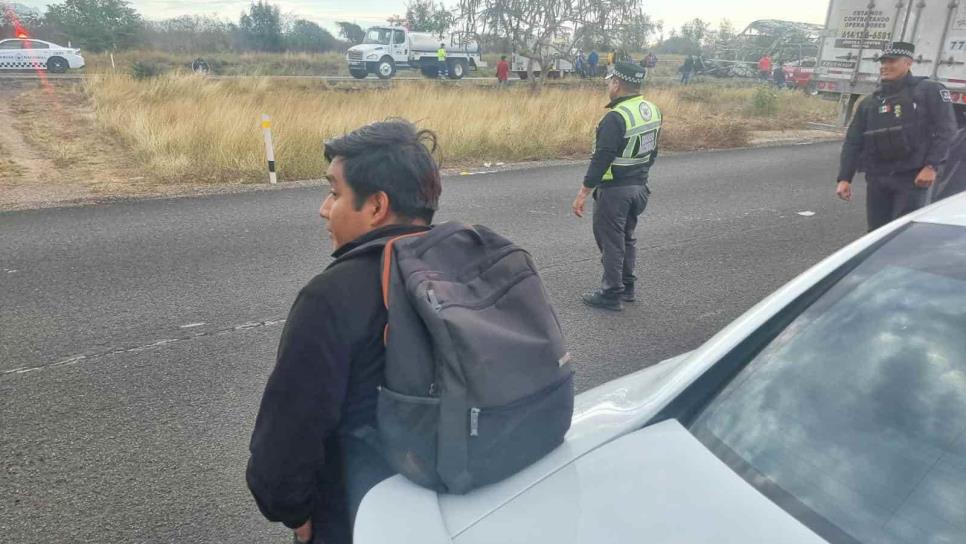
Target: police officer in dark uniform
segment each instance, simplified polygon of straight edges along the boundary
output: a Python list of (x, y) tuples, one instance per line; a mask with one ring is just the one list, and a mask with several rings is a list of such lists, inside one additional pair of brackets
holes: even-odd
[(858, 170), (865, 170), (867, 182), (867, 217), (869, 232), (927, 204), (928, 188), (936, 181), (938, 170), (945, 158), (956, 130), (956, 122), (949, 92), (940, 84), (923, 77), (916, 77), (911, 74), (915, 46), (904, 42), (895, 42), (880, 57), (881, 87), (861, 102), (849, 128), (842, 152), (837, 195), (844, 200), (852, 200), (851, 181)]
[(583, 217), (586, 198), (594, 193), (593, 232), (601, 254), (604, 271), (600, 290), (582, 295), (583, 302), (589, 306), (618, 311), (623, 309), (622, 302), (633, 302), (635, 298), (636, 230), (638, 219), (646, 207), (650, 193), (647, 185), (649, 170), (657, 157), (662, 118), (660, 110), (641, 96), (640, 89), (646, 74), (646, 69), (636, 64), (618, 63), (607, 77), (609, 98), (608, 112), (598, 125), (593, 156), (582, 186), (573, 204), (573, 211), (577, 217)]

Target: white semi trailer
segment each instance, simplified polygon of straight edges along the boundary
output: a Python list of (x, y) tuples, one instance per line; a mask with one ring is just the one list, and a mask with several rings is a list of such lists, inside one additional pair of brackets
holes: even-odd
[(350, 73), (354, 78), (363, 79), (371, 73), (382, 79), (391, 79), (399, 69), (410, 69), (419, 70), (427, 77), (437, 77), (440, 67), (436, 54), (443, 43), (447, 54), (447, 76), (451, 79), (462, 79), (469, 70), (477, 70), (487, 65), (482, 59), (478, 42), (465, 33), (453, 33), (446, 39), (430, 33), (408, 31), (405, 27), (388, 26), (368, 28), (363, 43), (349, 48), (346, 57)]
[[(544, 71), (538, 59), (526, 56), (521, 54), (513, 53), (510, 64), (510, 70), (516, 73), (520, 79), (524, 80), (528, 78), (528, 69), (532, 68), (532, 71), (535, 77), (541, 77)], [(567, 74), (572, 74), (576, 72), (574, 63), (571, 59), (563, 57), (561, 54), (556, 53), (550, 56), (549, 68), (546, 72), (547, 77), (551, 79), (555, 79), (563, 77)]]
[(879, 82), (879, 57), (893, 40), (915, 44), (916, 52), (913, 68), (914, 75), (930, 77), (945, 85), (951, 92), (952, 100), (961, 108), (966, 107), (966, 0), (830, 0), (816, 71), (815, 87), (819, 92), (838, 99), (841, 105), (839, 122), (843, 125), (847, 123), (858, 99), (863, 95), (873, 93)]

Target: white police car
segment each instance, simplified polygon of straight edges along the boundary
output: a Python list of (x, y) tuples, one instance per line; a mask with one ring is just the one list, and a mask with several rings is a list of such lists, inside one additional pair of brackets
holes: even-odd
[(0, 70), (20, 70), (43, 69), (51, 73), (63, 73), (70, 69), (78, 69), (84, 67), (85, 62), (78, 49), (65, 47), (41, 40), (16, 38), (0, 40)]

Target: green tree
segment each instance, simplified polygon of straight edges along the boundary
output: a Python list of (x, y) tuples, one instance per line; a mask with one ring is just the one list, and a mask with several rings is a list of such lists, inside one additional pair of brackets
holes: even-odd
[(0, 1), (0, 39), (17, 37), (18, 34), (25, 33), (29, 35), (36, 35), (42, 28), (43, 20), (39, 12), (31, 10), (16, 9), (16, 7)]
[(360, 44), (365, 38), (365, 30), (358, 25), (354, 23), (344, 21), (336, 22), (340, 29), (338, 34), (352, 45)]
[(155, 22), (145, 22), (144, 43), (152, 49), (165, 51), (209, 53), (226, 51), (231, 49), (233, 36), (232, 26), (226, 22), (215, 18), (203, 16), (190, 16), (187, 15)]
[(295, 51), (316, 52), (322, 52), (336, 50), (340, 47), (340, 42), (330, 33), (314, 22), (302, 19), (299, 19), (294, 21), (285, 35), (285, 45), (287, 50)]
[(642, 12), (631, 14), (617, 29), (617, 36), (622, 48), (628, 51), (642, 51), (644, 50), (650, 36), (655, 33), (658, 27), (653, 21), (650, 16)]
[(406, 21), (411, 31), (428, 32), (439, 35), (444, 35), (454, 24), (456, 20), (454, 13), (448, 10), (441, 1), (438, 5), (432, 0), (412, 0), (406, 4)]
[(699, 18), (696, 18), (681, 26), (680, 36), (684, 38), (699, 47), (702, 46), (711, 35), (710, 23), (706, 22)]
[(138, 46), (143, 23), (141, 16), (123, 0), (66, 0), (62, 3), (49, 5), (45, 17), (45, 23), (59, 31), (61, 35), (76, 45), (94, 52)]
[(259, 51), (279, 51), (283, 49), (283, 39), (280, 9), (266, 1), (260, 0), (251, 4), (247, 13), (242, 13), (239, 24), (243, 45), (248, 49)]
[(733, 41), (737, 36), (737, 32), (732, 22), (728, 19), (722, 19), (719, 23), (718, 29), (716, 33), (716, 41), (723, 43), (727, 43)]

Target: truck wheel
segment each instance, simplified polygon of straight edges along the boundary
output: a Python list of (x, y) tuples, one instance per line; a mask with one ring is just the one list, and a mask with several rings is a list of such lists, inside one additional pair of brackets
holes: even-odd
[(463, 78), (467, 71), (467, 66), (466, 61), (462, 60), (455, 60), (449, 64), (448, 69), (450, 79), (458, 80)]
[(366, 78), (368, 74), (366, 71), (358, 70), (350, 70), (350, 73), (354, 78), (359, 79), (364, 79)]
[(394, 61), (388, 57), (383, 57), (378, 63), (376, 67), (376, 73), (379, 78), (384, 80), (389, 79), (395, 74), (396, 70)]
[(526, 71), (521, 71), (516, 73), (521, 80), (526, 80), (528, 79), (528, 75)]
[(67, 72), (69, 66), (68, 62), (64, 59), (60, 57), (52, 57), (47, 61), (46, 65), (48, 72), (57, 74), (61, 74)]
[(813, 96), (817, 96), (819, 93), (816, 82), (812, 81), (806, 85), (804, 90), (807, 95)]

